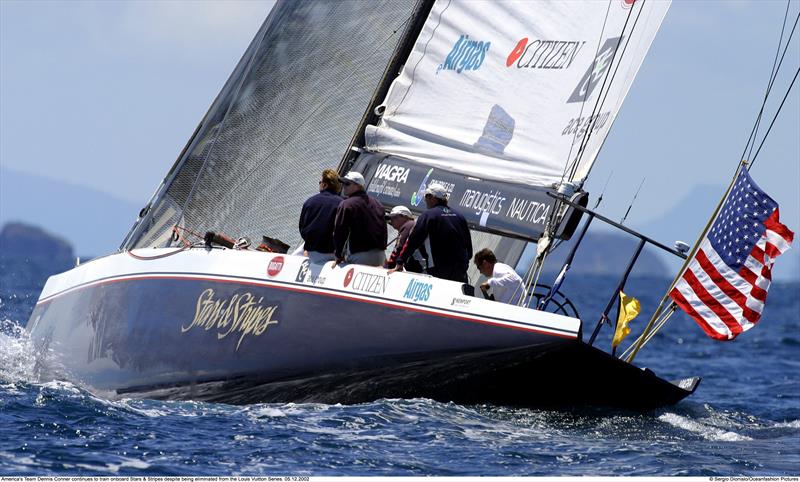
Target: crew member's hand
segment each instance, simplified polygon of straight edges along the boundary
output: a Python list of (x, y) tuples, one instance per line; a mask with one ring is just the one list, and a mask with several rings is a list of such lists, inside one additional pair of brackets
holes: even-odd
[(390, 275), (398, 271), (403, 271), (403, 266), (399, 264), (398, 263), (395, 267), (388, 270), (388, 274)]
[(488, 282), (487, 282), (480, 284), (480, 289), (485, 292), (489, 290), (490, 286)]

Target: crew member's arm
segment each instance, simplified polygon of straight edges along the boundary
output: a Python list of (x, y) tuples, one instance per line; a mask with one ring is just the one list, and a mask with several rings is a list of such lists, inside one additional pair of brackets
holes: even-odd
[(300, 233), (303, 240), (307, 240), (308, 208), (308, 201), (305, 202), (302, 207), (298, 224), (298, 228)]
[(334, 247), (334, 252), (337, 264), (344, 261), (344, 250), (350, 231), (350, 225), (352, 214), (350, 209), (343, 202), (338, 206), (335, 218), (333, 235)]
[(431, 210), (428, 210), (421, 215), (417, 220), (414, 227), (409, 235), (407, 240), (404, 244), (397, 258), (396, 263), (399, 269), (401, 268), (417, 249), (422, 246), (425, 240), (428, 236), (428, 226)]
[(406, 228), (405, 223), (400, 229), (396, 243), (394, 248), (387, 262), (387, 268), (393, 268), (396, 266), (397, 260), (413, 228)]

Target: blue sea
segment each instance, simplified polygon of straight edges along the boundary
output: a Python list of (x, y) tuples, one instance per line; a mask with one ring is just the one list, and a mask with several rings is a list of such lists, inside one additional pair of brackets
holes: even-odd
[[(635, 360), (667, 379), (696, 375), (704, 377), (696, 393), (679, 404), (645, 414), (604, 410), (535, 410), (486, 405), (467, 406), (422, 399), (384, 399), (357, 405), (293, 404), (260, 404), (241, 406), (181, 401), (109, 400), (67, 380), (42, 380), (35, 376), (33, 351), (23, 327), (36, 301), (44, 277), (0, 272), (0, 475), (106, 475), (123, 476), (186, 475), (518, 476), (589, 475), (660, 476), (799, 475), (800, 459), (800, 283), (774, 283), (761, 323), (731, 343), (711, 340), (686, 316), (675, 316)], [(617, 280), (598, 277), (571, 278), (563, 287), (577, 306), (587, 326), (592, 327)], [(641, 299), (644, 313), (649, 314), (670, 280), (630, 279), (625, 292)], [(597, 344), (608, 347), (611, 328), (603, 328)], [(645, 322), (633, 321), (634, 333)]]

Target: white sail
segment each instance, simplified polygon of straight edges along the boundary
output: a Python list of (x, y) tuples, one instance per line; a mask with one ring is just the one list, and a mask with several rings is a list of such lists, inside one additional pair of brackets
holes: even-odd
[(402, 156), (435, 167), (475, 177), (539, 186), (552, 186), (563, 179), (579, 181), (585, 179), (671, 2), (658, 0), (560, 0), (552, 1), (444, 0), (435, 4), (402, 72), (391, 87), (384, 104), (385, 111), (378, 125), (367, 127), (366, 139), (369, 150)]

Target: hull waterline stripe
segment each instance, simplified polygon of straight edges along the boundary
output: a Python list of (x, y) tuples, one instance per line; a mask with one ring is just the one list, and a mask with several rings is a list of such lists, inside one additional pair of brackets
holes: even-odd
[(486, 320), (467, 316), (460, 312), (451, 311), (443, 308), (433, 307), (428, 309), (416, 307), (407, 302), (390, 300), (382, 301), (366, 295), (353, 294), (330, 288), (317, 287), (313, 289), (300, 287), (289, 283), (278, 281), (259, 280), (250, 278), (235, 278), (218, 275), (214, 277), (204, 276), (190, 273), (182, 274), (143, 274), (107, 277), (77, 285), (38, 301), (36, 306), (48, 303), (57, 298), (72, 292), (98, 285), (119, 282), (152, 279), (169, 279), (209, 281), (262, 286), (303, 293), (310, 293), (348, 300), (361, 302), (449, 318), (530, 332), (534, 332), (562, 338), (575, 339), (578, 335), (568, 330), (547, 326), (535, 325), (525, 322), (495, 318), (482, 315)]

